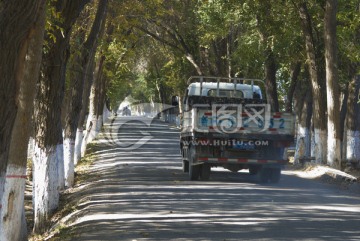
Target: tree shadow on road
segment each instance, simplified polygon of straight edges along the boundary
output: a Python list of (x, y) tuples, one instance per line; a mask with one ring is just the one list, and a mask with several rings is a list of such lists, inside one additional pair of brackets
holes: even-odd
[[(66, 221), (68, 228), (77, 236), (67, 237), (66, 240), (263, 240), (297, 240), (339, 240), (360, 239), (358, 224), (360, 220), (360, 199), (328, 188), (323, 184), (299, 178), (289, 172), (285, 172), (280, 183), (273, 185), (263, 185), (247, 173), (233, 173), (216, 169), (213, 173), (209, 181), (189, 181), (187, 175), (181, 171), (181, 160), (178, 148), (178, 134), (176, 130), (158, 125), (153, 131), (168, 133), (165, 136), (161, 134), (136, 150), (129, 151), (99, 142), (95, 161), (88, 171), (88, 179), (69, 192), (65, 198), (77, 204), (75, 210)], [(131, 129), (127, 129), (126, 136), (132, 136)]]

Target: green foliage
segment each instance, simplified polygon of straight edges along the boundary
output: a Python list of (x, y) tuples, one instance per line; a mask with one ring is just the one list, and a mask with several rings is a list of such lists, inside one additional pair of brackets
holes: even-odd
[[(360, 32), (360, 12), (357, 8), (359, 1), (355, 0), (351, 0), (347, 1), (339, 1), (339, 11), (337, 15), (338, 23), (337, 33), (338, 38), (340, 59), (345, 62), (352, 63), (360, 63), (360, 46), (359, 42)], [(359, 72), (360, 70), (358, 66), (354, 72)]]
[(108, 78), (110, 80), (107, 91), (107, 94), (111, 102), (111, 106), (116, 108), (125, 97), (130, 94), (130, 90), (132, 86), (131, 82), (136, 79), (136, 75), (132, 73), (130, 68), (131, 62), (123, 60), (127, 60), (124, 56), (132, 57), (132, 53), (128, 53), (124, 45), (118, 43), (115, 38), (109, 45), (107, 51), (105, 52), (106, 60), (106, 64), (105, 68), (104, 73)]
[(47, 53), (49, 48), (50, 48), (51, 44), (56, 42), (59, 35), (57, 32), (59, 32), (63, 35), (64, 35), (62, 26), (60, 25), (65, 21), (62, 17), (60, 12), (56, 9), (56, 0), (49, 0), (51, 1), (47, 1), (46, 15), (45, 30), (46, 38), (45, 36), (44, 47), (44, 52)]
[[(196, 73), (194, 67), (187, 59), (186, 52), (192, 55), (194, 60), (203, 70), (207, 74), (226, 73), (228, 63), (231, 63), (232, 75), (243, 77), (264, 78), (264, 65), (266, 49), (271, 49), (276, 59), (279, 98), (283, 99), (286, 95), (290, 84), (291, 68), (296, 62), (306, 63), (305, 45), (298, 10), (299, 1), (288, 1), (278, 0), (267, 2), (256, 0), (213, 0), (201, 1), (191, 0), (187, 1), (167, 0), (136, 0), (132, 1), (111, 1), (111, 21), (115, 27), (111, 37), (112, 41), (105, 47), (106, 63), (106, 74), (110, 80), (108, 93), (114, 105), (130, 94), (136, 99), (144, 101), (170, 101), (171, 95), (181, 95), (184, 91), (187, 78)], [(339, 61), (339, 69), (341, 84), (349, 80), (349, 67), (359, 62), (359, 43), (358, 45), (360, 20), (359, 12), (356, 7), (359, 1), (355, 0), (339, 1), (338, 23)], [(307, 5), (314, 28), (313, 30), (318, 49), (323, 52), (323, 35), (324, 1), (308, 1)]]
[(198, 18), (201, 24), (199, 27), (199, 31), (202, 35), (203, 42), (214, 40), (219, 37), (227, 37), (228, 33), (230, 27), (238, 27), (241, 23), (240, 19), (241, 15), (241, 9), (239, 8), (241, 5), (240, 1), (206, 1), (198, 3), (198, 8), (196, 12)]

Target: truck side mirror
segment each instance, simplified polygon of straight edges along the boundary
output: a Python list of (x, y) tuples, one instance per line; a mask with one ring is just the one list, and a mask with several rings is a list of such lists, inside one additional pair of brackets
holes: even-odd
[(172, 96), (171, 102), (172, 106), (178, 106), (179, 104), (178, 97), (176, 96)]

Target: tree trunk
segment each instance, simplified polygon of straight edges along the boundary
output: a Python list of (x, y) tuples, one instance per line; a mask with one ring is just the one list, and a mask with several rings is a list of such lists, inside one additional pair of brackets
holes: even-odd
[(346, 159), (348, 163), (356, 164), (359, 165), (360, 163), (360, 101), (360, 75), (357, 75), (352, 81), (349, 86), (349, 94), (347, 107), (346, 126), (347, 132), (346, 155)]
[(97, 117), (99, 122), (98, 127), (99, 128), (97, 132), (100, 132), (101, 128), (103, 125), (105, 121), (104, 115), (107, 110), (106, 101), (106, 93), (107, 81), (107, 77), (104, 75), (100, 76), (102, 77), (100, 81), (99, 95), (98, 102), (98, 112)]
[(233, 77), (232, 72), (232, 48), (233, 38), (232, 33), (233, 33), (232, 29), (233, 27), (231, 25), (230, 30), (227, 38), (226, 49), (227, 55), (226, 61), (227, 59), (227, 77), (229, 77), (229, 78)]
[(263, 50), (264, 58), (264, 66), (265, 84), (265, 88), (267, 103), (270, 104), (272, 111), (279, 112), (279, 105), (277, 89), (276, 76), (277, 68), (276, 59), (273, 50), (272, 51), (273, 43), (269, 40), (269, 36), (272, 36), (268, 26), (270, 22), (272, 22), (271, 14), (271, 10), (272, 4), (268, 1), (264, 1), (261, 8), (256, 17), (258, 30)]
[(292, 112), (293, 110), (293, 100), (294, 94), (298, 80), (298, 77), (300, 73), (301, 69), (301, 62), (297, 62), (292, 66), (291, 73), (291, 81), (289, 89), (287, 93), (287, 98), (285, 107), (285, 111), (288, 112)]
[(225, 72), (226, 70), (226, 63), (223, 57), (223, 56), (227, 55), (227, 43), (226, 39), (222, 38), (218, 38), (212, 41), (212, 47), (215, 60), (214, 61), (215, 63), (214, 70), (212, 70), (209, 59), (208, 62), (209, 62), (207, 66), (209, 70), (210, 74), (212, 72), (217, 76), (226, 76), (227, 72)]
[(89, 112), (87, 120), (85, 137), (81, 148), (81, 153), (82, 157), (85, 155), (86, 149), (87, 144), (91, 142), (97, 135), (100, 130), (101, 127), (98, 125), (101, 125), (99, 119), (103, 119), (99, 117), (99, 107), (98, 103), (100, 96), (99, 92), (100, 92), (102, 76), (103, 74), (103, 70), (105, 58), (104, 56), (100, 56), (96, 65), (94, 77), (94, 80), (91, 87), (91, 90), (89, 102)]
[(93, 73), (94, 68), (95, 69), (95, 55), (91, 56), (91, 60), (87, 69), (87, 73), (85, 82), (84, 86), (84, 90), (82, 98), (82, 107), (79, 118), (78, 128), (76, 136), (75, 144), (74, 157), (74, 163), (75, 167), (76, 165), (81, 158), (82, 152), (81, 152), (83, 144), (85, 144), (84, 131), (84, 124), (85, 126), (85, 134), (86, 132), (86, 126), (85, 124), (86, 118), (89, 112), (89, 104), (91, 88), (94, 76)]
[(299, 163), (299, 159), (302, 157), (306, 157), (310, 156), (311, 142), (311, 128), (312, 106), (312, 97), (308, 81), (303, 80), (296, 85), (298, 92), (295, 96), (295, 109), (298, 122), (297, 129), (297, 138), (296, 149), (294, 159), (295, 157), (295, 163)]
[(340, 121), (340, 96), (338, 80), (337, 52), (336, 29), (337, 23), (336, 19), (337, 7), (337, 0), (327, 0), (325, 10), (324, 29), (325, 49), (326, 71), (327, 106), (328, 119), (327, 132), (328, 136), (327, 159), (329, 165), (340, 169), (341, 165), (341, 144)]
[(342, 93), (342, 97), (340, 113), (340, 130), (341, 138), (340, 136), (341, 142), (341, 161), (346, 160), (346, 119), (347, 109), (347, 105), (349, 94), (349, 83), (347, 83), (344, 92)]
[(27, 235), (26, 226), (21, 225), (24, 214), (24, 196), (26, 176), (27, 150), (31, 127), (31, 119), (33, 108), (33, 103), (36, 92), (36, 82), (39, 75), (40, 66), (42, 54), (42, 45), (44, 37), (45, 9), (45, 1), (42, 0), (37, 2), (35, 7), (32, 13), (36, 21), (33, 25), (28, 34), (23, 40), (20, 52), (22, 61), (18, 66), (19, 68), (17, 73), (18, 83), (18, 92), (16, 97), (17, 107), (17, 112), (12, 131), (10, 141), (8, 141), (10, 145), (4, 192), (2, 198), (2, 208), (0, 214), (0, 240), (23, 240)]
[[(25, 56), (30, 32), (38, 16), (40, 6), (43, 2), (42, 0), (32, 1), (12, 0), (14, 1), (2, 1), (0, 9), (0, 77), (0, 138), (0, 201), (2, 201), (7, 167), (10, 149), (10, 141), (17, 112), (18, 107), (17, 98), (19, 91), (19, 86), (24, 73), (25, 63)], [(0, 211), (1, 213), (3, 203), (0, 203)]]
[(326, 109), (326, 105), (325, 94), (323, 90), (326, 88), (324, 82), (321, 80), (318, 61), (319, 57), (315, 48), (314, 38), (312, 31), (312, 24), (311, 19), (308, 12), (306, 3), (301, 3), (299, 7), (299, 12), (303, 28), (303, 33), (305, 38), (305, 42), (310, 75), (311, 81), (313, 101), (313, 113), (314, 135), (313, 142), (314, 140), (314, 151), (316, 163), (322, 164), (326, 163), (327, 146), (326, 123), (326, 115), (325, 111)]
[(193, 55), (192, 54), (187, 52), (186, 54), (185, 52), (185, 56), (186, 58), (193, 66), (195, 68), (198, 75), (203, 75), (203, 73), (200, 67), (197, 63)]
[(83, 91), (88, 65), (89, 65), (91, 56), (96, 52), (98, 40), (101, 32), (101, 27), (105, 26), (107, 4), (107, 0), (103, 0), (98, 2), (98, 10), (89, 35), (81, 48), (80, 53), (75, 58), (76, 65), (71, 94), (71, 100), (65, 123), (64, 149), (65, 185), (68, 187), (72, 187), (74, 182), (74, 153), (76, 133), (78, 125), (80, 114), (82, 107), (82, 99)]
[(59, 29), (55, 29), (52, 33), (55, 37), (56, 41), (50, 44), (49, 49), (43, 57), (43, 73), (39, 83), (39, 91), (35, 103), (35, 147), (33, 164), (34, 164), (33, 182), (34, 188), (33, 196), (34, 216), (34, 232), (39, 233), (44, 231), (46, 227), (46, 223), (53, 212), (58, 207), (59, 195), (59, 188), (64, 188), (64, 172), (63, 143), (61, 119), (61, 110), (64, 93), (65, 83), (65, 75), (69, 49), (69, 40), (72, 27), (84, 6), (90, 0), (75, 0), (71, 1), (54, 2), (56, 10), (61, 14), (62, 18)]
[(266, 93), (268, 104), (270, 104), (272, 111), (278, 112), (279, 110), (279, 104), (277, 91), (276, 74), (277, 69), (274, 54), (271, 49), (267, 49), (266, 51), (265, 49), (265, 79)]

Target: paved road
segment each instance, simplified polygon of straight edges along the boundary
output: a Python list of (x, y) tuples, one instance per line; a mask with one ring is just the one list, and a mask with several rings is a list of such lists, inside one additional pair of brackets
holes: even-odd
[[(263, 185), (245, 172), (233, 173), (217, 168), (208, 181), (188, 181), (187, 174), (182, 173), (179, 153), (178, 130), (156, 120), (149, 126), (143, 123), (151, 120), (145, 118), (119, 117), (106, 132), (107, 140), (100, 138), (98, 145), (102, 148), (97, 153), (98, 159), (89, 171), (92, 177), (91, 182), (78, 192), (82, 199), (78, 207), (78, 218), (72, 228), (81, 236), (72, 238), (75, 240), (237, 240), (360, 240), (360, 198), (332, 186), (309, 180), (299, 178), (290, 171), (285, 171), (280, 183), (275, 185)], [(137, 143), (140, 138), (151, 140), (136, 149), (128, 150)]]

